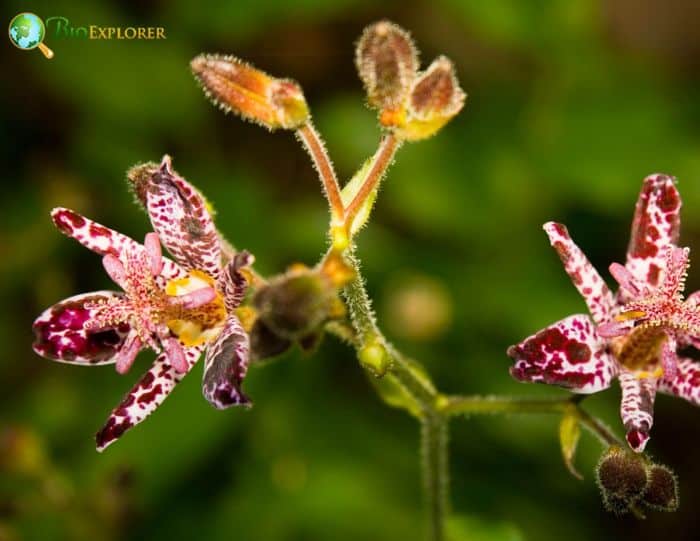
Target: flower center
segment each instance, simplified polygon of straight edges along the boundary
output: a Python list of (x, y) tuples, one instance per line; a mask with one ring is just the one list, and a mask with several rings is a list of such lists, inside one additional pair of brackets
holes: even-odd
[[(203, 344), (217, 337), (227, 317), (222, 295), (217, 291), (216, 296), (211, 302), (191, 309), (184, 309), (179, 313), (170, 313), (165, 325), (187, 346), (194, 346)], [(172, 280), (166, 285), (165, 294), (170, 297), (177, 297), (210, 287), (215, 289), (215, 282), (208, 274), (194, 269), (186, 277)]]

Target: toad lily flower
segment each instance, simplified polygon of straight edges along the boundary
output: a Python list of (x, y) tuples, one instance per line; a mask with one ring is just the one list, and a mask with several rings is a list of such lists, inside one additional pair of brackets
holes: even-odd
[[(104, 427), (96, 435), (97, 448), (101, 451), (155, 410), (196, 362), (206, 348), (203, 391), (206, 398), (219, 410), (235, 404), (248, 405), (249, 401), (240, 388), (248, 363), (249, 340), (234, 312), (242, 300), (248, 282), (240, 271), (252, 262), (252, 256), (242, 251), (223, 267), (219, 237), (203, 199), (196, 190), (172, 170), (168, 156), (159, 166), (155, 166), (147, 185), (147, 208), (156, 232), (147, 234), (143, 245), (122, 234), (96, 223), (64, 207), (52, 211), (53, 222), (61, 231), (102, 256), (105, 270), (124, 292), (100, 291), (73, 296), (49, 308), (34, 322), (35, 352), (51, 360), (85, 366), (113, 364), (121, 375), (129, 370), (140, 350), (147, 347), (159, 353), (152, 366), (113, 411)], [(161, 256), (161, 240), (174, 257), (174, 261)]]
[(574, 284), (585, 300), (591, 315), (573, 315), (546, 328), (509, 349), (508, 354), (515, 362), (510, 374), (520, 381), (558, 385), (577, 393), (593, 393), (607, 388), (615, 377), (619, 379), (622, 391), (621, 416), (630, 448), (640, 453), (645, 447), (653, 421), (653, 404), (657, 391), (678, 396), (700, 405), (700, 365), (681, 353), (688, 346), (700, 347), (700, 291), (683, 300), (684, 281), (689, 263), (689, 249), (676, 246), (679, 237), (681, 200), (673, 179), (657, 173), (646, 178), (636, 206), (626, 264), (612, 263), (610, 273), (620, 286), (614, 295), (583, 253), (573, 242), (563, 224), (548, 222), (544, 228)]

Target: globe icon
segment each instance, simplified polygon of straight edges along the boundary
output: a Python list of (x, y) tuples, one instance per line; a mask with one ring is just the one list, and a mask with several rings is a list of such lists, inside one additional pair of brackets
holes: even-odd
[(24, 50), (30, 50), (38, 47), (47, 58), (53, 57), (53, 52), (42, 43), (45, 36), (45, 26), (41, 18), (32, 13), (25, 12), (17, 15), (11, 20), (9, 27), (9, 36), (12, 43), (17, 47)]

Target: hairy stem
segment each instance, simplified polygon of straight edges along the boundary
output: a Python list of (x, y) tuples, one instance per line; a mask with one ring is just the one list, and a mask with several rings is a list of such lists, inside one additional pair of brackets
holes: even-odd
[(445, 413), (451, 415), (457, 415), (519, 413), (563, 413), (571, 403), (570, 399), (554, 398), (522, 398), (495, 396), (485, 396), (473, 395), (471, 396), (449, 396), (442, 403), (440, 409)]
[(354, 198), (349, 204), (345, 210), (345, 216), (344, 220), (346, 228), (350, 228), (355, 218), (367, 199), (374, 191), (392, 162), (393, 158), (401, 143), (393, 134), (390, 133), (384, 136), (377, 151), (372, 159), (372, 164), (364, 183), (358, 191)]
[(444, 525), (448, 512), (449, 475), (448, 470), (448, 422), (445, 416), (431, 412), (426, 412), (421, 422), (421, 445), (423, 482), (428, 510), (428, 540), (433, 541), (442, 541), (444, 537)]
[(444, 541), (444, 524), (448, 509), (449, 494), (448, 485), (448, 416), (436, 408), (438, 394), (430, 380), (414, 365), (418, 364), (406, 358), (386, 340), (376, 322), (370, 299), (365, 288), (356, 257), (351, 251), (347, 257), (348, 262), (355, 272), (355, 277), (344, 291), (356, 337), (358, 352), (368, 340), (377, 341), (383, 345), (390, 360), (388, 368), (388, 372), (394, 375), (401, 385), (421, 405), (421, 434), (422, 474), (428, 513), (429, 541)]
[(497, 414), (515, 414), (550, 413), (563, 414), (570, 407), (574, 407), (580, 423), (605, 446), (614, 445), (624, 446), (624, 442), (619, 438), (602, 422), (583, 409), (580, 405), (582, 399), (581, 395), (565, 398), (522, 398), (495, 396), (456, 396), (444, 397), (440, 402), (439, 410), (448, 415)]
[(333, 167), (323, 142), (319, 134), (309, 120), (296, 131), (297, 136), (303, 144), (310, 156), (319, 175), (330, 207), (332, 223), (337, 225), (343, 223), (344, 208), (341, 197), (338, 181)]

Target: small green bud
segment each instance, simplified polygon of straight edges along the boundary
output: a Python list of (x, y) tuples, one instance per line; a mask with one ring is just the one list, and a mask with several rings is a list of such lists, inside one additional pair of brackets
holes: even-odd
[(363, 367), (373, 373), (375, 376), (380, 377), (384, 376), (389, 366), (389, 356), (383, 344), (375, 340), (371, 340), (361, 348), (358, 354), (359, 360)]
[(642, 499), (643, 503), (652, 509), (663, 511), (675, 511), (678, 507), (679, 503), (678, 490), (678, 482), (676, 477), (670, 469), (662, 465), (652, 465), (649, 469), (649, 481), (645, 492)]
[(622, 514), (630, 511), (631, 506), (641, 498), (647, 486), (648, 480), (647, 468), (643, 458), (632, 452), (613, 446), (604, 453), (597, 467), (597, 480), (603, 497), (603, 501), (607, 509), (617, 514)]

